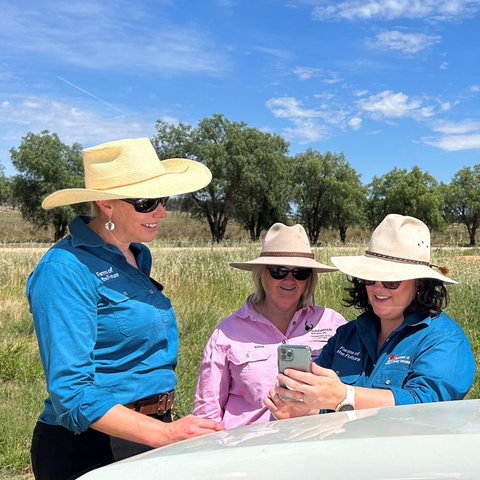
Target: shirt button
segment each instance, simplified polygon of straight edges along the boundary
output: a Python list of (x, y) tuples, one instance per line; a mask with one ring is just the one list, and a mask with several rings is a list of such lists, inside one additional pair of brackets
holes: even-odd
[(286, 340), (282, 340), (282, 344), (286, 344), (287, 343)]
[(385, 384), (388, 385), (392, 382), (388, 379), (389, 380), (386, 380)]
[(390, 339), (388, 338), (384, 341), (389, 342)]
[(154, 292), (151, 288), (149, 291), (150, 294), (153, 294)]
[(248, 358), (250, 357), (250, 354), (248, 353), (247, 352), (245, 356)]
[(338, 375), (341, 373), (338, 371), (334, 372)]
[(122, 293), (126, 296), (128, 296), (128, 293), (125, 291)]
[(295, 321), (294, 320), (293, 325), (296, 325), (297, 322)]

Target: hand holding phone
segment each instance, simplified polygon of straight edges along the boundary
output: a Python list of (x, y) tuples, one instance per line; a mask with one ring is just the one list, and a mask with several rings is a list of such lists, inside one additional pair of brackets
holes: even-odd
[[(278, 362), (278, 369), (279, 373), (283, 373), (288, 368), (298, 370), (304, 372), (311, 372), (311, 351), (310, 347), (302, 345), (281, 345), (277, 348)], [(280, 397), (285, 400), (293, 400), (293, 398), (281, 395)], [(280, 382), (280, 387), (292, 389), (282, 382)]]

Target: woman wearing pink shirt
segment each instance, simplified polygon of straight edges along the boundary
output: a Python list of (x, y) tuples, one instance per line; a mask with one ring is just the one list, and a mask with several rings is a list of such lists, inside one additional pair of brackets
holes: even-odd
[(268, 232), (259, 258), (244, 263), (230, 263), (233, 267), (251, 271), (256, 288), (255, 292), (249, 296), (240, 309), (222, 321), (213, 332), (205, 348), (200, 368), (194, 403), (194, 414), (198, 416), (213, 419), (227, 428), (270, 421), (270, 413), (263, 402), (277, 376), (277, 347), (282, 344), (308, 345), (312, 351), (312, 360), (316, 359), (324, 346), (340, 325), (347, 323), (340, 314), (330, 309), (313, 305), (313, 299), (319, 273), (336, 271), (336, 269), (315, 261), (305, 232), (301, 224), (289, 227), (277, 222)]

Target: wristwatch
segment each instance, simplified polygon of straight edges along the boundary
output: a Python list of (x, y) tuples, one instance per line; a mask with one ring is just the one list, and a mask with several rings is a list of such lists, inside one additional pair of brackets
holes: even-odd
[(343, 412), (350, 411), (355, 409), (355, 390), (353, 386), (349, 385), (347, 385), (347, 392), (346, 397), (343, 401), (338, 404), (335, 410), (337, 412)]

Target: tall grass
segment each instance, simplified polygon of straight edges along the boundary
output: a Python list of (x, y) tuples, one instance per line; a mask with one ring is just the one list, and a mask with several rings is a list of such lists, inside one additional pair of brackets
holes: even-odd
[[(200, 359), (205, 343), (218, 322), (238, 308), (253, 288), (250, 273), (229, 267), (228, 262), (249, 260), (258, 257), (260, 246), (234, 239), (222, 245), (212, 245), (201, 240), (178, 241), (182, 246), (174, 246), (170, 240), (158, 239), (151, 246), (154, 260), (152, 275), (164, 285), (166, 295), (172, 300), (178, 320), (180, 340), (179, 363), (177, 371), (179, 380), (176, 397), (175, 416), (190, 414)], [(11, 478), (17, 475), (28, 475), (30, 470), (29, 448), (31, 433), (46, 394), (33, 325), (25, 296), (26, 279), (47, 248), (0, 248), (0, 478)], [(452, 302), (446, 310), (465, 330), (471, 341), (476, 359), (480, 361), (480, 330), (477, 316), (480, 311), (480, 253), (478, 249), (438, 248), (433, 251), (434, 263), (451, 267), (451, 276), (459, 281), (459, 285), (448, 287)], [(342, 273), (320, 274), (315, 303), (337, 309), (348, 319), (355, 318), (355, 312), (342, 306), (343, 289), (346, 282)], [(315, 249), (317, 261), (329, 264), (329, 256), (364, 253), (366, 243), (360, 243), (350, 247), (328, 246)], [(480, 382), (478, 374), (468, 398), (480, 398)]]

